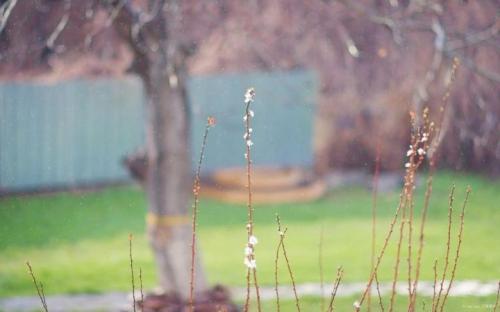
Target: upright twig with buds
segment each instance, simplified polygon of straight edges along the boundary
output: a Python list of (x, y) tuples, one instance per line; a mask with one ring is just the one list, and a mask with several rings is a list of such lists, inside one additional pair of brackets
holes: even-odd
[(454, 196), (455, 186), (453, 185), (449, 196), (448, 219), (448, 228), (447, 233), (446, 250), (444, 267), (443, 271), (438, 294), (437, 294), (435, 306), (432, 307), (432, 311), (434, 311), (438, 308), (443, 289), (444, 289), (444, 284), (449, 264), (449, 259), (451, 240), (451, 232), (452, 220), (453, 208)]
[[(444, 134), (443, 127), (445, 127), (445, 116), (447, 112), (451, 93), (451, 88), (456, 77), (456, 74), (460, 64), (458, 59), (454, 57), (450, 75), (450, 79), (446, 86), (446, 90), (441, 100), (442, 105), (440, 111), (439, 123), (438, 123), (433, 140), (429, 143), (428, 156), (429, 169), (424, 200), (424, 205), (421, 214), (419, 237), (419, 241), (413, 286), (411, 288), (410, 300), (408, 308), (408, 312), (413, 312), (415, 308), (417, 293), (417, 289), (420, 276), (421, 262), (424, 243), (424, 235), (425, 227), (432, 189), (433, 177), (436, 168), (437, 156), (436, 158), (437, 151)], [(429, 136), (424, 136), (422, 140), (428, 141)]]
[(204, 157), (207, 139), (209, 131), (215, 125), (216, 121), (214, 117), (208, 117), (203, 138), (202, 144), (195, 177), (193, 188), (193, 198), (194, 196), (192, 211), (192, 229), (191, 252), (190, 284), (189, 306), (191, 312), (194, 311), (194, 299), (195, 277), (196, 242), (197, 219), (199, 200), (201, 167)]
[(251, 275), (253, 275), (254, 284), (256, 293), (258, 311), (261, 311), (260, 294), (257, 278), (255, 252), (255, 246), (258, 242), (258, 240), (254, 234), (253, 223), (253, 219), (254, 209), (252, 203), (252, 192), (251, 175), (252, 171), (251, 148), (253, 146), (252, 137), (251, 119), (254, 117), (254, 113), (249, 106), (254, 102), (255, 95), (255, 91), (252, 87), (246, 91), (244, 100), (245, 106), (245, 114), (243, 117), (245, 128), (245, 132), (243, 136), (246, 148), (245, 156), (246, 162), (248, 198), (247, 205), (247, 211), (248, 219), (246, 229), (247, 227), (247, 243), (244, 250), (245, 255), (244, 262), (247, 268), (247, 285), (246, 298), (244, 307), (244, 311), (248, 311), (249, 307), (250, 293)]
[[(397, 245), (397, 252), (395, 269), (389, 311), (393, 310), (396, 283), (399, 271), (400, 256), (403, 239), (404, 230), (404, 226), (407, 221), (410, 225), (413, 220), (406, 220), (407, 210), (409, 206), (409, 215), (412, 216), (413, 202), (413, 196), (415, 184), (416, 171), (421, 167), (429, 148), (429, 137), (433, 131), (434, 123), (428, 123), (428, 119), (425, 117), (428, 111), (426, 108), (424, 114), (425, 125), (422, 127), (415, 127), (415, 113), (410, 113), (412, 129), (412, 134), (410, 148), (407, 152), (408, 161), (405, 164), (406, 171), (404, 181), (404, 185), (396, 211), (389, 226), (389, 230), (385, 237), (384, 242), (375, 262), (367, 284), (360, 300), (355, 302), (354, 306), (356, 311), (360, 309), (370, 290), (376, 275), (382, 259), (384, 255), (398, 219), (402, 211), (403, 215), (399, 229), (399, 237)], [(409, 272), (411, 270), (411, 260), (409, 256), (408, 261)], [(409, 239), (409, 251), (411, 254), (411, 242)], [(411, 287), (411, 277), (409, 277), (409, 284)]]
[(451, 273), (451, 277), (446, 291), (444, 295), (440, 310), (442, 312), (444, 308), (445, 304), (454, 280), (461, 248), (462, 241), (463, 235), (464, 224), (465, 210), (471, 190), (469, 185), (466, 190), (466, 193), (461, 212), (460, 217), (460, 226), (458, 234), (458, 241), (455, 253), (455, 257), (453, 263), (453, 267)]

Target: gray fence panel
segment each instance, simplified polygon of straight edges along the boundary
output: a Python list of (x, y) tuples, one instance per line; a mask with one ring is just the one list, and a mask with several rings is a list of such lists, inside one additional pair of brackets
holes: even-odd
[[(127, 171), (121, 164), (121, 158), (144, 144), (144, 92), (139, 78), (128, 77), (120, 80), (99, 79), (62, 82), (52, 85), (25, 82), (0, 84), (0, 191), (20, 191), (97, 184), (129, 180)], [(207, 116), (212, 115), (217, 118), (217, 127), (211, 131), (203, 170), (207, 172), (220, 168), (244, 166), (244, 126), (242, 118), (244, 113), (243, 94), (248, 87), (255, 87), (257, 93), (255, 102), (252, 106), (256, 116), (253, 120), (253, 160), (256, 165), (283, 166), (311, 166), (313, 162), (313, 149), (312, 145), (316, 80), (312, 72), (298, 70), (289, 72), (217, 75), (191, 78), (188, 84), (188, 92), (192, 110), (191, 141), (193, 168), (196, 164)]]
[(119, 161), (122, 157), (143, 144), (144, 140), (143, 92), (141, 83), (137, 78), (129, 77), (124, 79), (116, 80), (99, 79), (95, 80), (68, 81), (52, 85), (33, 83), (9, 83), (0, 85), (0, 189), (12, 191), (71, 186), (120, 181), (128, 179), (128, 173)]
[(274, 166), (280, 167), (291, 166), (309, 167), (313, 165), (313, 130), (316, 96), (316, 78), (312, 72), (298, 70), (284, 72), (241, 74), (232, 74), (191, 78), (189, 86), (189, 95), (191, 103), (193, 124), (191, 128), (193, 167), (197, 161), (207, 116), (212, 115), (217, 119), (217, 125), (210, 134), (203, 169), (207, 172), (221, 168), (244, 166), (245, 143), (243, 139), (244, 129), (243, 117), (245, 107), (243, 102), (246, 89), (253, 86), (256, 91), (255, 102), (251, 105), (256, 117), (252, 118), (253, 138), (252, 157), (255, 165)]

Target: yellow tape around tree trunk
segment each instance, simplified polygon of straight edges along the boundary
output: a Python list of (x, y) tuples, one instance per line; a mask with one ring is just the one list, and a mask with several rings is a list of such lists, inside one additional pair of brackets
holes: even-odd
[(149, 212), (148, 212), (146, 216), (146, 222), (148, 226), (162, 226), (169, 227), (185, 225), (190, 224), (190, 217), (187, 215), (160, 215), (155, 213)]

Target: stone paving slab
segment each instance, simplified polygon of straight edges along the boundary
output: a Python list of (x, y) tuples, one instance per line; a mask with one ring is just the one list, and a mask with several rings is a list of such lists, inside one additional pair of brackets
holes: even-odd
[[(113, 293), (95, 294), (67, 295), (56, 295), (47, 297), (47, 304), (50, 312), (67, 312), (71, 311), (80, 312), (128, 312), (130, 309), (131, 298), (130, 293), (122, 292), (111, 292)], [(485, 296), (497, 294), (498, 281), (483, 282), (472, 280), (454, 282), (449, 296)], [(41, 305), (38, 297), (32, 296), (30, 297), (13, 297), (0, 299), (0, 311), (11, 312), (25, 312), (40, 311)], [(329, 297), (333, 287), (332, 285), (325, 285), (323, 292), (319, 283), (307, 283), (297, 285), (297, 291), (300, 296), (320, 296)], [(364, 288), (367, 283), (349, 283), (345, 284), (341, 284), (337, 292), (337, 296), (351, 296), (360, 293)], [(420, 296), (433, 296), (432, 282), (423, 281), (419, 283), (418, 292)], [(265, 286), (260, 288), (260, 295), (263, 300), (271, 300), (275, 298), (275, 292), (274, 287)], [(294, 299), (292, 285), (283, 285), (279, 287), (280, 298), (285, 299)], [(243, 300), (246, 293), (246, 289), (241, 287), (230, 288), (235, 300)], [(391, 283), (380, 283), (380, 290), (382, 295), (390, 293), (391, 289)], [(397, 293), (403, 294), (407, 293), (407, 283), (402, 282), (397, 284)]]

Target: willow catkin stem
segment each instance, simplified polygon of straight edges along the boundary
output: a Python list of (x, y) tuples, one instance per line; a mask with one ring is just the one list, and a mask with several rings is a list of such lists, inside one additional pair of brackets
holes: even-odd
[[(253, 113), (250, 109), (250, 105), (254, 99), (255, 92), (253, 88), (247, 90), (245, 97), (245, 105), (246, 103), (244, 119), (245, 127), (246, 154), (245, 152), (246, 164), (247, 186), (248, 193), (247, 208), (248, 223), (247, 224), (247, 236), (249, 241), (253, 234), (253, 226), (254, 228), (253, 218), (254, 210), (252, 202), (252, 171), (251, 148), (252, 144), (251, 137), (252, 130), (250, 121), (253, 116)], [(255, 267), (251, 268), (248, 268), (246, 279), (247, 283), (246, 299), (245, 300), (244, 311), (248, 311), (249, 307), (251, 280), (251, 275), (252, 273), (257, 299), (257, 308), (259, 312), (261, 311), (261, 306), (260, 293), (257, 276), (257, 272)], [(246, 255), (249, 261), (255, 262), (255, 255), (253, 251), (254, 246), (251, 246), (253, 252), (249, 255)]]

